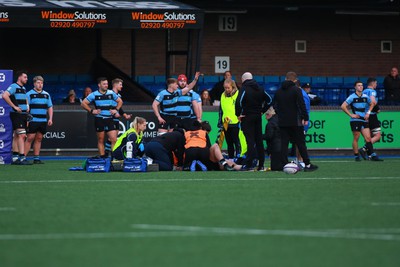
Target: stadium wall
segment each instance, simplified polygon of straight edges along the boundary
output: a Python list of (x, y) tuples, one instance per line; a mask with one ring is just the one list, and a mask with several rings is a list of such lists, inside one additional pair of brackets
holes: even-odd
[[(287, 13), (281, 14), (267, 14), (259, 13), (237, 14), (237, 32), (218, 32), (218, 14), (206, 14), (205, 19), (201, 66), (201, 71), (207, 75), (215, 75), (214, 56), (229, 56), (231, 69), (236, 77), (247, 71), (260, 75), (283, 75), (289, 70), (294, 70), (301, 75), (316, 76), (385, 76), (392, 66), (399, 66), (400, 50), (400, 33), (397, 28), (398, 17), (388, 16), (343, 16), (335, 15)], [(96, 56), (96, 30), (12, 29), (0, 28), (0, 68), (9, 69), (27, 69), (30, 73), (41, 74), (86, 73), (90, 70), (92, 61)], [(136, 75), (163, 75), (165, 71), (165, 30), (135, 30), (135, 39)], [(101, 52), (104, 57), (127, 74), (131, 74), (131, 30), (123, 29), (118, 30), (108, 29), (102, 31)], [(171, 30), (172, 49), (179, 50), (185, 47), (188, 32)], [(176, 75), (185, 70), (185, 56), (173, 56), (171, 64), (172, 75)], [(295, 40), (307, 40), (307, 53), (295, 53)], [(382, 39), (392, 41), (392, 53), (381, 53), (380, 48)]]

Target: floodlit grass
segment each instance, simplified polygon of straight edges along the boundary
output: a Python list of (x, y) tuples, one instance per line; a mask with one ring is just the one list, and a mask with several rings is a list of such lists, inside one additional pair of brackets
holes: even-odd
[(0, 266), (38, 266), (42, 267), (83, 266), (223, 266), (308, 266), (335, 266), (367, 267), (398, 266), (400, 261), (400, 159), (387, 159), (383, 162), (355, 162), (351, 159), (323, 159), (312, 161), (321, 168), (315, 172), (289, 175), (279, 172), (212, 172), (92, 173), (67, 171), (69, 167), (82, 165), (80, 161), (47, 161), (45, 165), (23, 166), (0, 166)]

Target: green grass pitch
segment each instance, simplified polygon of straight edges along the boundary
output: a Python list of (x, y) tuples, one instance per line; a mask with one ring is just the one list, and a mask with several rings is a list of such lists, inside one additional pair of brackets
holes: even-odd
[(166, 267), (191, 266), (246, 267), (251, 266), (380, 267), (400, 265), (400, 158), (388, 158), (383, 162), (355, 162), (351, 159), (335, 159), (314, 159), (320, 169), (316, 172), (288, 175), (281, 172), (204, 172), (92, 173), (67, 171), (69, 167), (81, 165), (80, 161), (46, 161), (46, 165), (22, 166), (0, 166), (0, 267), (7, 267), (122, 266), (161, 266)]

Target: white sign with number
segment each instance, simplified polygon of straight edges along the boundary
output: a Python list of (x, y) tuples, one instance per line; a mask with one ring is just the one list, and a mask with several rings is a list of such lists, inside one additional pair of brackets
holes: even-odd
[(215, 73), (223, 73), (226, 71), (230, 70), (230, 57), (228, 56), (216, 56), (215, 59)]

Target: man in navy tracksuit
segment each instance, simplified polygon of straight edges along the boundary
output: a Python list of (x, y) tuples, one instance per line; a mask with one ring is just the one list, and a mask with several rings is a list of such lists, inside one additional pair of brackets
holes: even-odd
[(250, 170), (254, 168), (253, 163), (253, 159), (258, 159), (258, 164), (257, 171), (263, 171), (265, 158), (262, 135), (262, 114), (266, 112), (271, 105), (272, 99), (264, 90), (253, 78), (252, 73), (247, 72), (242, 75), (242, 87), (236, 102), (235, 105), (235, 112), (240, 121), (241, 127), (246, 139), (248, 149), (247, 154), (242, 170)]

